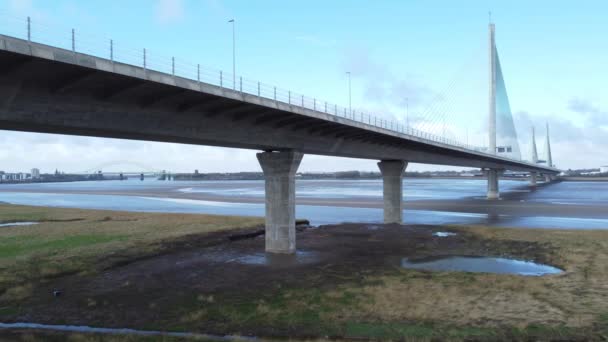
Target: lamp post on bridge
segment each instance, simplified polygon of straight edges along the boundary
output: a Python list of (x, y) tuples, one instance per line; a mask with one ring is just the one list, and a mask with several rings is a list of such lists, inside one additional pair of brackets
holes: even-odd
[(348, 83), (349, 101), (349, 114), (352, 115), (352, 100), (351, 83), (351, 73), (352, 72), (348, 71), (346, 73), (348, 76)]
[(406, 100), (406, 125), (408, 132), (409, 130), (409, 102), (409, 98), (406, 97), (405, 102)]
[(232, 36), (233, 54), (233, 90), (237, 89), (236, 88), (236, 83), (235, 58), (235, 19), (232, 19), (227, 22), (232, 23)]

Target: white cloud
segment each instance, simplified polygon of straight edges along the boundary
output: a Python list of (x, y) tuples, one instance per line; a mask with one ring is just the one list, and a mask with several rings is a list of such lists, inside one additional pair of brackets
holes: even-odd
[(35, 20), (48, 20), (48, 15), (35, 6), (35, 2), (32, 0), (8, 0), (7, 11), (11, 16), (16, 17), (20, 19), (24, 19), (24, 17), (28, 16)]
[(155, 12), (156, 19), (159, 23), (164, 24), (171, 24), (182, 20), (185, 15), (185, 11), (184, 4), (183, 0), (157, 0)]
[(570, 111), (567, 116), (551, 114), (546, 115), (535, 115), (525, 112), (514, 113), (515, 122), (519, 135), (519, 139), (522, 149), (522, 158), (530, 159), (530, 147), (531, 127), (536, 127), (536, 142), (540, 159), (545, 158), (545, 141), (546, 137), (545, 126), (549, 122), (553, 162), (560, 168), (567, 169), (593, 168), (608, 162), (608, 135), (602, 126), (608, 122), (608, 115), (605, 110), (584, 99), (574, 98), (567, 103), (567, 107)]
[(33, 9), (33, 1), (31, 0), (10, 0), (9, 3), (9, 7), (12, 12), (20, 13), (24, 13), (29, 11)]

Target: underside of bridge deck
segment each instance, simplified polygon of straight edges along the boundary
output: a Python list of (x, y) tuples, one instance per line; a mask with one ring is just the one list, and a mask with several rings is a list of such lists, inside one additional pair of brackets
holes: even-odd
[(483, 168), (488, 170), (488, 197), (497, 199), (499, 170), (505, 169), (552, 174), (557, 170), (433, 141), (327, 113), (242, 92), (87, 55), (0, 35), (0, 129), (166, 142), (239, 148), (268, 151), (257, 155), (266, 178), (266, 247), (269, 252), (290, 253), (295, 252), (295, 174), (303, 154), (313, 154), (378, 160), (384, 183), (384, 222), (402, 222), (402, 176), (406, 162)]
[(418, 138), (333, 115), (300, 107), (296, 104), (283, 103), (241, 92), (112, 61), (4, 36), (0, 36), (0, 129), (170, 142), (266, 150), (295, 150), (304, 153), (381, 160), (406, 160), (416, 163), (508, 169), (525, 171), (530, 169), (529, 165)]

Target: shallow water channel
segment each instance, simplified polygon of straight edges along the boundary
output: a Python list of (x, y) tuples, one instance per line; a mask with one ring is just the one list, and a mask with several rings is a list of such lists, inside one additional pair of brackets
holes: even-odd
[(20, 226), (24, 226), (35, 225), (39, 223), (37, 222), (9, 222), (7, 223), (0, 223), (0, 227), (5, 227)]
[(401, 265), (403, 268), (436, 271), (457, 271), (481, 273), (512, 274), (526, 276), (541, 276), (551, 274), (558, 274), (564, 271), (560, 269), (552, 266), (521, 260), (504, 258), (469, 256), (445, 256), (443, 257), (436, 257), (411, 260), (407, 258), (402, 258)]
[(204, 334), (183, 332), (171, 332), (147, 330), (141, 330), (125, 328), (104, 328), (84, 326), (68, 325), (57, 325), (30, 323), (18, 322), (20, 323), (0, 323), (0, 329), (29, 329), (46, 330), (72, 332), (100, 334), (119, 335), (159, 336), (180, 337), (188, 338), (205, 339), (219, 341), (258, 341), (258, 339), (254, 337), (242, 336), (224, 336)]

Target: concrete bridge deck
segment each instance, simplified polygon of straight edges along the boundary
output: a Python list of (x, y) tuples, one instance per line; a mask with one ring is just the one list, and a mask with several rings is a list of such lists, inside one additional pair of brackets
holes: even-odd
[(489, 170), (511, 170), (552, 175), (558, 173), (557, 169), (498, 156), (405, 134), (369, 123), (365, 123), (292, 104), (274, 100), (110, 60), (15, 38), (0, 35), (0, 129), (167, 142), (242, 148), (267, 151), (258, 155), (267, 180), (267, 251), (292, 252), (295, 248), (293, 178), (303, 154), (312, 154), (381, 160), (379, 164), (385, 179), (385, 222), (401, 222), (401, 175), (408, 162), (483, 168)]
[(284, 150), (291, 149), (310, 154), (382, 160), (405, 160), (409, 162), (487, 168), (496, 168), (544, 173), (558, 173), (556, 169), (506, 158), (396, 132), (392, 130), (338, 116), (237, 91), (79, 53), (0, 35), (0, 92), (1, 98), (0, 129), (28, 131), (219, 146), (263, 150)]

